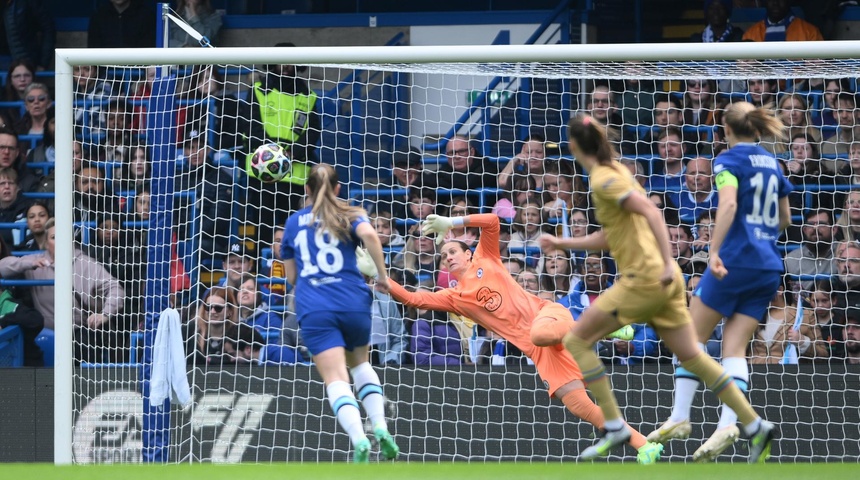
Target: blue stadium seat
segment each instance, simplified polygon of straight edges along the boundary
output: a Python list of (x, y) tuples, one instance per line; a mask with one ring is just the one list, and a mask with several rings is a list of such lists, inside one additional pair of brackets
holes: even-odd
[(54, 330), (45, 328), (38, 335), (35, 340), (36, 345), (42, 350), (43, 354), (44, 366), (49, 367), (53, 367), (54, 365), (55, 338), (54, 334)]
[(23, 334), (18, 326), (10, 326), (0, 330), (0, 367), (19, 367), (23, 366)]

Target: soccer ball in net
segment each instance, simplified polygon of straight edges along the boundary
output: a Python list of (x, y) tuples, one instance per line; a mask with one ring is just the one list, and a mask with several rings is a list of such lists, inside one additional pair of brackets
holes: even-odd
[(248, 175), (261, 181), (269, 183), (281, 181), (290, 173), (291, 165), (291, 160), (289, 156), (279, 144), (264, 144), (257, 148), (253, 154), (248, 158), (246, 168)]

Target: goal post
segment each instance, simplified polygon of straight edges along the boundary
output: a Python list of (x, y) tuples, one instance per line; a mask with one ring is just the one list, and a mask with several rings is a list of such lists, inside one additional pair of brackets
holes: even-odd
[[(409, 153), (399, 145), (429, 146), (453, 125), (464, 136), (480, 131), (475, 125), (493, 116), (497, 130), (531, 131), (528, 115), (503, 116), (518, 108), (505, 91), (492, 96), (485, 116), (475, 115), (462, 125), (454, 125), (474, 90), (480, 94), (493, 77), (552, 80), (649, 80), (665, 82), (672, 96), (680, 93), (672, 82), (707, 79), (715, 80), (860, 78), (860, 41), (823, 42), (706, 44), (567, 45), (145, 49), (57, 49), (56, 54), (56, 145), (71, 145), (83, 135), (73, 67), (93, 65), (112, 68), (124, 86), (94, 103), (104, 108), (117, 99), (136, 105), (129, 85), (152, 66), (174, 73), (155, 78), (145, 114), (147, 125), (132, 134), (151, 148), (151, 207), (148, 233), (146, 289), (135, 293), (147, 304), (141, 337), (143, 360), (132, 366), (127, 354), (113, 355), (102, 364), (80, 369), (74, 362), (75, 332), (68, 312), (75, 312), (75, 235), (97, 235), (101, 225), (74, 223), (81, 214), (75, 191), (72, 148), (56, 149), (56, 347), (54, 409), (54, 457), (57, 464), (106, 461), (236, 462), (241, 461), (335, 461), (347, 458), (346, 436), (335, 429), (332, 416), (323, 401), (321, 383), (307, 365), (209, 368), (191, 362), (189, 372), (194, 402), (187, 413), (141, 405), (148, 378), (135, 375), (147, 369), (157, 316), (167, 306), (174, 258), (178, 256), (193, 281), (204, 282), (203, 262), (218, 271), (225, 244), (255, 247), (257, 257), (272, 238), (255, 238), (229, 217), (245, 208), (231, 196), (227, 210), (200, 211), (201, 199), (192, 195), (186, 216), (173, 215), (175, 165), (189, 160), (180, 147), (193, 139), (223, 154), (223, 173), (210, 188), (236, 193), (232, 181), (248, 183), (243, 191), (258, 193), (267, 187), (244, 177), (245, 157), (253, 147), (223, 149), (211, 126), (192, 123), (193, 102), (202, 102), (177, 83), (197, 82), (194, 66), (224, 69), (231, 86), (250, 96), (266, 65), (296, 65), (322, 72), (315, 85), (333, 91), (349, 72), (365, 72), (351, 79), (352, 101), (339, 103), (340, 97), (316, 99), (322, 120), (319, 160), (335, 164), (345, 181), (352, 201), (368, 204), (387, 202), (403, 213), (410, 210), (404, 193), (391, 185), (392, 160)], [(408, 461), (573, 461), (578, 447), (588, 443), (586, 426), (549, 401), (529, 365), (421, 368), (405, 364), (378, 365), (393, 412), (404, 416), (393, 428)], [(815, 383), (815, 375), (830, 371), (825, 362), (754, 373), (752, 393), (756, 409), (781, 416), (780, 405), (769, 407), (770, 387), (790, 406), (819, 393), (856, 410), (857, 371), (841, 360), (835, 367), (845, 378)], [(624, 386), (620, 394), (631, 424), (646, 430), (664, 419), (672, 387), (671, 367), (652, 358), (654, 366), (615, 366), (612, 380)], [(779, 461), (813, 461), (817, 441), (828, 445), (824, 460), (848, 461), (858, 448), (849, 440), (857, 428), (856, 415), (833, 405), (817, 405), (834, 424), (817, 431), (812, 414), (794, 420), (795, 437), (784, 440)], [(441, 185), (432, 194), (439, 199), (464, 196), (469, 207), (489, 212), (504, 192), (493, 188), (460, 189)], [(446, 154), (444, 138), (438, 151), (422, 151), (429, 176), (436, 176)], [(693, 417), (708, 422), (704, 435), (715, 425), (713, 400), (697, 406)], [(409, 73), (408, 96), (385, 82), (386, 73)], [(177, 226), (190, 229), (187, 251), (173, 252)], [(113, 182), (127, 159), (99, 161)], [(575, 225), (572, 215), (543, 225), (557, 232)], [(114, 438), (94, 445), (98, 428), (113, 429)], [(563, 88), (546, 94), (586, 97), (586, 92)], [(651, 124), (619, 125), (622, 130), (651, 132)], [(260, 231), (278, 226), (259, 224), (261, 215), (243, 220)], [(84, 428), (75, 423), (86, 408), (94, 423)], [(217, 281), (209, 275), (198, 293), (192, 286), (195, 300)], [(386, 122), (408, 121), (409, 131), (385, 128)], [(502, 169), (512, 156), (501, 155), (488, 161)], [(405, 217), (393, 221), (404, 232), (415, 222)], [(543, 107), (565, 120), (571, 113), (549, 105)], [(549, 192), (531, 185), (526, 192), (537, 198)], [(540, 124), (542, 130), (564, 131), (564, 124)], [(163, 444), (149, 444), (148, 434), (171, 439)], [(529, 263), (532, 254), (526, 246), (515, 253)], [(206, 225), (228, 225), (228, 231), (206, 231)], [(684, 452), (673, 451), (667, 459), (683, 462)], [(506, 141), (518, 147), (525, 139), (516, 135)], [(651, 166), (653, 155), (632, 159)], [(403, 117), (417, 111), (428, 113), (428, 118)], [(116, 418), (135, 424), (125, 432)], [(253, 134), (248, 130), (234, 133), (248, 141)], [(572, 162), (562, 150), (559, 161)], [(84, 443), (72, 436), (80, 429)], [(790, 397), (797, 389), (808, 395)], [(133, 446), (123, 435), (135, 436)], [(405, 337), (418, 338), (417, 329)], [(744, 457), (734, 452), (732, 462)]]

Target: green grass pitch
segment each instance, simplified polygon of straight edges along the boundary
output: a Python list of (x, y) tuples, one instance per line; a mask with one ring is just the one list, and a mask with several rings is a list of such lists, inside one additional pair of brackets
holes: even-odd
[(635, 464), (604, 464), (453, 463), (439, 464), (400, 463), (363, 465), (339, 464), (215, 465), (207, 464), (156, 466), (151, 465), (75, 466), (58, 467), (48, 464), (7, 464), (0, 467), (3, 479), (32, 480), (62, 479), (67, 480), (220, 480), (254, 479), (351, 480), (403, 480), (434, 479), (457, 480), (506, 480), (549, 479), (580, 480), (590, 479), (663, 480), (695, 480), (708, 479), (731, 480), (747, 479), (764, 480), (792, 480), (858, 478), (859, 464), (768, 464), (760, 465), (732, 464), (665, 464), (642, 467)]

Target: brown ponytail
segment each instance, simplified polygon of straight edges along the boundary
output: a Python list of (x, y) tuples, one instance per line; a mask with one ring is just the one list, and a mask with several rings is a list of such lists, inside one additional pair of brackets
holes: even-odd
[(595, 119), (588, 115), (579, 115), (572, 118), (569, 124), (569, 141), (575, 144), (583, 154), (596, 157), (597, 163), (604, 165), (609, 165), (617, 156), (608, 138), (606, 128)]

